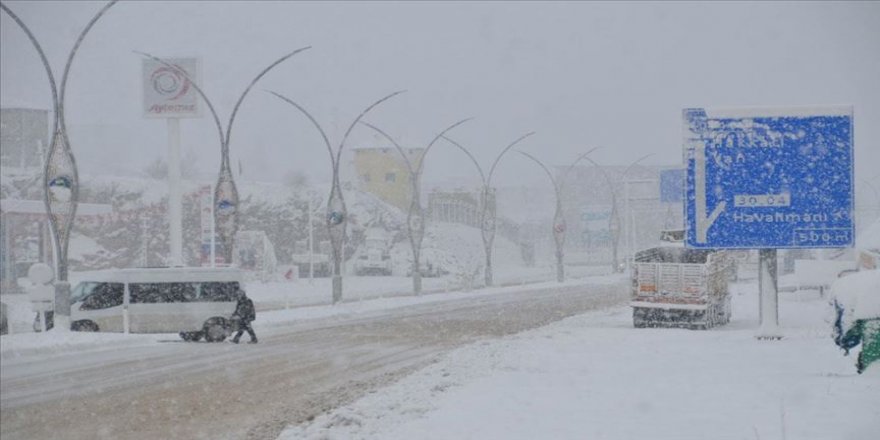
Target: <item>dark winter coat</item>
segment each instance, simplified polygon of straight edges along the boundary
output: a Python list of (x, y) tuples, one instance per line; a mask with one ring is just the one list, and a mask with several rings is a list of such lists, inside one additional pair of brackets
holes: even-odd
[(238, 300), (235, 311), (233, 314), (233, 319), (240, 319), (241, 321), (249, 323), (255, 320), (255, 310), (253, 302), (250, 298), (245, 297), (239, 300)]

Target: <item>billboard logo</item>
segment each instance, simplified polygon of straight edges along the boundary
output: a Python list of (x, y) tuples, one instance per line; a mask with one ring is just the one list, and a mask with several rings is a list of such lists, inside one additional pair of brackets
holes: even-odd
[(151, 76), (150, 81), (155, 92), (162, 96), (168, 97), (165, 100), (172, 101), (178, 99), (189, 91), (191, 85), (189, 80), (181, 73), (182, 67), (175, 65), (174, 68), (164, 66), (154, 71)]
[(199, 63), (197, 58), (167, 58), (162, 62), (151, 59), (144, 60), (142, 73), (143, 103), (144, 116), (149, 117), (175, 118), (200, 117), (198, 102), (200, 98), (197, 92), (197, 84), (199, 80)]

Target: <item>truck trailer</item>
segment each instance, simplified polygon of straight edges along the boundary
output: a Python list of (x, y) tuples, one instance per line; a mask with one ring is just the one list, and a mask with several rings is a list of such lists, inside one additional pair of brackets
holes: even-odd
[(633, 323), (636, 328), (653, 327), (674, 327), (696, 329), (705, 329), (728, 323), (731, 315), (730, 296), (728, 288), (729, 267), (730, 262), (726, 252), (706, 250), (688, 249), (678, 243), (644, 250), (636, 253), (632, 273), (632, 293)]

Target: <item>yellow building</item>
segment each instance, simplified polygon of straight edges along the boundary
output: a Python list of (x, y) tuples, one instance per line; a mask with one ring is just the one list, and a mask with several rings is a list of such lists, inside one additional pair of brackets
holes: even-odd
[[(378, 196), (382, 200), (407, 212), (411, 204), (412, 186), (410, 172), (403, 157), (396, 148), (359, 148), (354, 150), (354, 166), (357, 174), (360, 189)], [(424, 148), (404, 149), (408, 159), (413, 168), (417, 169), (424, 152)]]

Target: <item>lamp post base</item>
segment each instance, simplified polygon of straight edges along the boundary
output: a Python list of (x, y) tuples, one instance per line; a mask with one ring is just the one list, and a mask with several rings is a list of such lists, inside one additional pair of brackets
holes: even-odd
[(341, 275), (333, 275), (332, 280), (332, 304), (336, 304), (342, 300), (342, 279)]
[(69, 332), (71, 323), (70, 318), (70, 283), (65, 281), (59, 281), (55, 283), (55, 301), (53, 322), (54, 324), (54, 329), (61, 332)]

